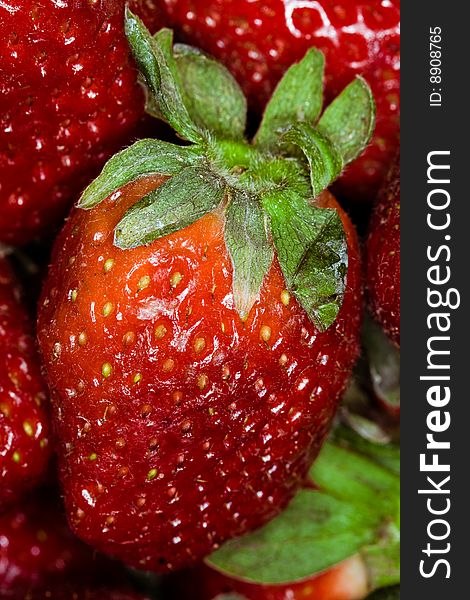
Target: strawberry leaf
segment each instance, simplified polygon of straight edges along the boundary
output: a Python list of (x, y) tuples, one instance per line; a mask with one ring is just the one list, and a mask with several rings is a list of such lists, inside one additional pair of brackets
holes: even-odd
[(242, 319), (247, 317), (254, 303), (258, 297), (263, 280), (270, 267), (274, 256), (274, 252), (267, 235), (266, 222), (266, 216), (261, 207), (257, 198), (243, 191), (231, 188), (228, 193), (230, 202), (226, 211), (225, 240), (233, 266), (233, 292), (235, 306)]
[(321, 111), (323, 100), (323, 82), (324, 60), (323, 54), (315, 48), (311, 48), (300, 62), (291, 66), (287, 71), (277, 86), (265, 110), (262, 122), (255, 138), (256, 145), (263, 147), (270, 147), (276, 144), (280, 134), (287, 127), (299, 122), (315, 123)]
[(359, 513), (354, 505), (318, 491), (302, 490), (295, 497), (284, 512), (273, 521), (256, 532), (227, 542), (209, 558), (209, 564), (218, 570), (230, 576), (263, 584), (280, 584), (295, 581), (322, 571), (355, 554), (364, 546), (374, 543), (374, 531), (380, 524), (380, 520), (375, 516), (364, 513)]
[(363, 455), (372, 459), (388, 471), (398, 476), (400, 475), (400, 450), (398, 445), (391, 443), (384, 444), (380, 443), (375, 443), (366, 439), (348, 427), (340, 426), (333, 430), (331, 436), (333, 441), (338, 445), (345, 448), (350, 448)]
[(135, 60), (144, 79), (150, 91), (153, 95), (161, 113), (174, 130), (185, 139), (195, 142), (201, 142), (203, 138), (201, 132), (190, 116), (183, 99), (182, 85), (172, 50), (172, 32), (168, 29), (161, 29), (153, 38), (140, 19), (136, 16), (126, 6), (125, 17), (125, 32)]
[(199, 50), (185, 45), (175, 44), (174, 53), (176, 62), (183, 88), (185, 103), (194, 122), (202, 129), (214, 132), (227, 139), (243, 139), (246, 123), (247, 104), (245, 96), (233, 76), (223, 65)]
[(306, 123), (300, 123), (292, 127), (282, 136), (282, 141), (297, 145), (303, 152), (309, 164), (313, 196), (316, 197), (338, 178), (343, 167), (343, 163), (342, 158), (330, 141), (317, 131), (310, 125)]
[[(300, 491), (282, 514), (259, 530), (237, 539), (229, 541), (207, 559), (211, 566), (229, 576), (262, 584), (284, 584), (311, 577), (358, 553), (363, 558), (370, 577), (369, 584), (372, 589), (398, 581), (399, 548), (398, 529), (394, 523), (399, 501), (399, 477), (376, 462), (373, 458), (327, 441), (311, 471), (311, 477), (320, 489), (307, 488)], [(384, 505), (376, 498), (387, 493), (389, 497)]]
[(132, 248), (146, 244), (184, 228), (214, 209), (222, 202), (225, 192), (225, 182), (209, 170), (198, 166), (186, 168), (159, 187), (148, 194), (128, 210), (117, 226), (115, 232), (115, 245), (122, 249)]
[(370, 87), (362, 77), (357, 78), (341, 92), (325, 110), (317, 125), (318, 130), (332, 142), (342, 157), (345, 165), (360, 155), (370, 140), (375, 126), (375, 105)]
[[(365, 512), (377, 514), (382, 518), (397, 520), (399, 516), (397, 499), (399, 495), (399, 480), (396, 474), (392, 472), (375, 460), (371, 462), (371, 457), (352, 450), (354, 447), (346, 448), (330, 443), (324, 446), (321, 453), (322, 459), (316, 462), (311, 471), (311, 477), (321, 489), (337, 498), (347, 501), (354, 500), (354, 504), (361, 507)], [(398, 457), (398, 449), (394, 452)]]
[(180, 146), (153, 139), (145, 139), (137, 142), (113, 156), (106, 164), (101, 173), (83, 192), (78, 203), (78, 208), (89, 209), (98, 204), (116, 190), (140, 177), (151, 174), (174, 175), (178, 173), (185, 167), (201, 161), (203, 156), (196, 146)]
[(301, 197), (291, 191), (279, 189), (268, 192), (263, 195), (263, 204), (270, 217), (272, 234), (280, 265), (288, 287), (293, 293), (318, 329), (323, 332), (334, 322), (343, 300), (347, 267), (347, 242), (341, 220), (336, 210), (314, 207)]
[(146, 108), (149, 113), (168, 122), (182, 138), (195, 142), (200, 142), (211, 133), (230, 139), (242, 139), (245, 131), (247, 105), (245, 97), (235, 79), (224, 66), (197, 49), (184, 45), (173, 46), (172, 33), (170, 29), (161, 29), (152, 37), (141, 21), (127, 9), (125, 20), (126, 34), (136, 62), (148, 88)]

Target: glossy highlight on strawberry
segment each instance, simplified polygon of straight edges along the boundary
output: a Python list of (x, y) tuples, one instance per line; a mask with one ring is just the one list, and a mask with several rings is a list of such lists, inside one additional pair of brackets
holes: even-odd
[(310, 46), (318, 47), (326, 56), (326, 96), (329, 101), (357, 74), (364, 76), (371, 86), (377, 105), (377, 125), (373, 141), (358, 160), (345, 171), (337, 186), (342, 195), (357, 200), (373, 200), (397, 149), (399, 138), (400, 0), (328, 0), (296, 2), (289, 0), (160, 0), (160, 4), (167, 14), (167, 18), (181, 40), (199, 46), (223, 62), (235, 76), (247, 95), (253, 110), (260, 113), (278, 81), (289, 66), (299, 60)]
[(50, 455), (48, 400), (47, 390), (41, 376), (39, 361), (36, 351), (32, 323), (21, 301), (21, 291), (6, 257), (2, 255), (0, 250), (0, 510), (19, 498), (45, 477)]
[[(23, 244), (35, 238), (49, 236), (60, 224), (75, 196), (96, 174), (109, 156), (135, 135), (136, 126), (144, 111), (143, 94), (136, 82), (136, 71), (131, 62), (123, 28), (124, 0), (60, 0), (15, 0), (0, 5), (0, 73), (0, 225), (0, 241), (12, 244)], [(159, 14), (151, 1), (135, 0), (129, 3), (154, 29), (159, 22)]]

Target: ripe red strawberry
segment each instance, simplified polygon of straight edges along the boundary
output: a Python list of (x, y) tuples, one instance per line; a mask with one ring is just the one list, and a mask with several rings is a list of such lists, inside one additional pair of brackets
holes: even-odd
[(339, 190), (348, 197), (356, 199), (373, 199), (395, 153), (399, 137), (399, 80), (400, 0), (327, 0), (299, 2), (284, 0), (160, 0), (161, 6), (166, 10), (170, 24), (184, 41), (199, 46), (224, 62), (238, 80), (249, 99), (251, 107), (258, 112), (263, 107), (286, 68), (301, 58), (309, 47), (314, 46), (323, 51), (326, 57), (326, 95), (331, 100), (357, 74), (363, 75), (371, 85), (377, 106), (377, 126), (372, 142), (363, 154), (346, 172), (339, 181)]
[[(132, 136), (137, 122), (143, 113), (143, 95), (136, 82), (136, 73), (130, 62), (123, 27), (124, 0), (63, 0), (56, 2), (49, 0), (14, 0), (8, 3), (0, 3), (0, 126), (0, 241), (21, 245), (56, 228), (70, 205), (72, 199), (97, 172), (107, 158)], [(154, 27), (160, 21), (152, 0), (133, 0), (129, 3)]]
[[(225, 575), (208, 566), (203, 566), (186, 576), (187, 582), (180, 581), (182, 586), (186, 585), (183, 595), (174, 597), (183, 597), (187, 600), (214, 600), (222, 594), (239, 594), (233, 597), (248, 600), (363, 600), (368, 592), (368, 578), (364, 562), (359, 555), (355, 555), (322, 573), (305, 580), (287, 585), (263, 585), (242, 581)], [(178, 589), (178, 593), (183, 590)]]
[[(91, 212), (75, 211), (57, 243), (40, 315), (40, 338), (53, 394), (64, 490), (70, 523), (80, 537), (131, 564), (144, 568), (175, 567), (209, 552), (220, 540), (249, 530), (273, 516), (288, 499), (319, 448), (357, 350), (359, 311), (357, 243), (350, 224), (342, 213), (349, 235), (350, 262), (347, 289), (340, 317), (332, 328), (320, 335), (293, 298), (289, 298), (278, 265), (273, 266), (247, 322), (237, 319), (231, 294), (231, 266), (223, 241), (222, 221), (218, 215), (208, 215), (182, 231), (149, 246), (123, 252), (113, 246), (111, 233), (126, 210), (160, 182), (145, 178), (122, 191), (118, 203), (108, 200)], [(337, 206), (328, 195), (322, 201)]]
[(372, 313), (393, 342), (399, 346), (400, 342), (400, 171), (398, 158), (393, 165), (381, 191), (372, 216), (367, 244), (367, 282), (369, 302)]
[[(39, 339), (52, 393), (62, 481), (69, 523), (82, 540), (139, 568), (162, 572), (198, 561), (226, 539), (261, 525), (285, 507), (304, 477), (323, 440), (357, 354), (361, 307), (360, 270), (356, 234), (349, 220), (325, 188), (344, 163), (358, 154), (369, 138), (374, 118), (369, 89), (362, 79), (355, 80), (322, 115), (315, 129), (295, 117), (321, 110), (322, 56), (314, 50), (292, 68), (268, 108), (261, 128), (252, 144), (244, 139), (245, 101), (233, 78), (222, 66), (190, 47), (172, 47), (171, 32), (162, 29), (154, 39), (129, 11), (125, 30), (149, 88), (149, 108), (166, 118), (191, 145), (181, 146), (145, 139), (111, 159), (98, 179), (87, 188), (56, 243), (40, 306)], [(278, 140), (278, 127), (287, 119), (294, 124)], [(289, 153), (295, 144), (306, 153), (306, 161)], [(290, 96), (309, 79), (308, 95)], [(346, 126), (337, 115), (349, 114)]]
[(44, 477), (50, 456), (49, 441), (49, 432), (46, 389), (40, 373), (39, 362), (32, 333), (32, 324), (20, 300), (20, 289), (6, 258), (2, 255), (0, 250), (0, 510), (7, 504), (17, 499)]

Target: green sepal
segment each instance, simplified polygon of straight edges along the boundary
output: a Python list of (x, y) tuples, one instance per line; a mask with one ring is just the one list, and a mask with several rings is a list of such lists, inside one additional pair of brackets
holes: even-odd
[(242, 319), (246, 318), (258, 297), (264, 278), (273, 262), (274, 252), (267, 233), (266, 216), (257, 198), (244, 191), (236, 189), (228, 189), (228, 196), (229, 203), (225, 217), (225, 241), (233, 267), (233, 292), (235, 308)]
[(125, 14), (125, 32), (135, 60), (144, 79), (157, 104), (159, 110), (166, 120), (180, 136), (187, 140), (198, 143), (202, 142), (203, 138), (202, 133), (192, 120), (186, 107), (184, 101), (179, 73), (172, 51), (172, 31), (168, 29), (161, 29), (153, 38), (140, 19), (126, 7)]
[(247, 105), (245, 96), (234, 78), (223, 65), (202, 52), (189, 46), (177, 44), (173, 47), (172, 31), (168, 29), (161, 29), (152, 37), (141, 21), (127, 9), (126, 14), (125, 29), (132, 51), (148, 89), (147, 93), (146, 110), (154, 116), (168, 122), (182, 138), (198, 143), (213, 134), (230, 139), (243, 139), (246, 122)]
[(289, 190), (281, 190), (268, 191), (262, 196), (263, 204), (270, 217), (272, 234), (280, 265), (289, 290), (293, 292), (295, 296), (319, 331), (325, 331), (334, 321), (343, 301), (348, 260), (346, 235), (339, 214), (335, 209), (313, 207), (307, 200)]
[(358, 77), (342, 91), (325, 110), (318, 123), (317, 128), (322, 133), (335, 145), (337, 150), (341, 155), (345, 165), (360, 155), (370, 141), (375, 125), (375, 104), (371, 90), (367, 82), (362, 77)]
[(89, 209), (98, 204), (112, 193), (127, 184), (143, 176), (152, 174), (169, 175), (176, 175), (184, 168), (202, 161), (203, 157), (202, 151), (194, 146), (179, 146), (154, 139), (143, 139), (116, 154), (107, 162), (99, 176), (84, 190), (78, 202), (78, 208)]
[(115, 245), (122, 249), (127, 249), (150, 243), (160, 238), (171, 234), (191, 224), (220, 205), (224, 198), (225, 192), (225, 183), (222, 179), (207, 168), (197, 166), (186, 168), (153, 191), (148, 194), (128, 210), (115, 229)]
[(315, 48), (311, 48), (300, 62), (291, 66), (286, 72), (276, 88), (265, 109), (262, 121), (254, 141), (257, 146), (267, 148), (276, 145), (280, 135), (284, 129), (296, 123), (303, 122), (315, 123), (321, 111), (323, 100), (324, 55)]
[[(226, 543), (206, 560), (214, 568), (229, 576), (261, 584), (286, 584), (311, 577), (356, 554), (361, 555), (365, 563), (371, 569), (369, 583), (372, 588), (398, 581), (397, 567), (399, 558), (398, 530), (393, 523), (393, 517), (398, 509), (399, 497), (399, 477), (376, 463), (373, 456), (365, 456), (351, 449), (342, 448), (336, 444), (327, 441), (310, 473), (312, 479), (319, 488), (305, 488), (300, 491), (281, 515), (257, 531)], [(387, 492), (390, 497), (385, 505), (380, 503), (381, 495)]]
[(229, 576), (262, 584), (282, 584), (294, 582), (325, 570), (360, 551), (364, 547), (373, 543), (375, 537), (374, 532), (381, 522), (375, 515), (358, 512), (354, 505), (319, 491), (301, 490), (294, 498), (285, 511), (267, 525), (253, 533), (227, 542), (207, 559), (210, 565)]
[(400, 484), (398, 475), (387, 468), (375, 459), (371, 460), (371, 455), (366, 455), (359, 451), (352, 445), (348, 447), (342, 447), (336, 443), (327, 443), (321, 451), (322, 460), (316, 461), (311, 470), (310, 477), (320, 489), (332, 495), (336, 498), (346, 501), (353, 499), (355, 504), (362, 507), (364, 512), (378, 515), (387, 522), (399, 523), (399, 502)]
[(192, 119), (201, 129), (213, 132), (227, 139), (243, 139), (246, 126), (247, 101), (239, 85), (229, 71), (220, 63), (201, 51), (190, 46), (174, 44), (174, 55), (182, 84), (185, 102)]
[(341, 425), (333, 429), (330, 435), (332, 441), (339, 446), (345, 448), (349, 448), (360, 454), (370, 458), (387, 470), (398, 476), (400, 475), (400, 449), (398, 445), (394, 443), (376, 443), (366, 439), (355, 431), (343, 425)]
[(309, 163), (313, 197), (317, 196), (340, 176), (343, 166), (343, 161), (341, 156), (336, 149), (327, 138), (307, 123), (300, 123), (288, 129), (282, 137), (282, 141), (296, 145), (301, 149)]

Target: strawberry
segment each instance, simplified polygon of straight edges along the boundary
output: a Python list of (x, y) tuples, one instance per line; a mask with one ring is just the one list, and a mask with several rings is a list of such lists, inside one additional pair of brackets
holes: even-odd
[(21, 292), (9, 264), (0, 249), (0, 509), (18, 498), (36, 484), (44, 477), (50, 457), (48, 416), (46, 388), (41, 376), (39, 362), (32, 333), (32, 324), (20, 300)]
[(28, 500), (21, 502), (0, 516), (0, 538), (3, 542), (0, 546), (0, 597), (20, 597), (20, 593), (53, 581), (59, 582), (65, 578), (71, 578), (89, 571), (94, 564), (93, 551), (73, 536), (67, 526), (63, 509), (55, 495), (50, 490), (42, 490), (32, 495)]
[[(113, 598), (121, 600), (142, 598), (130, 592), (127, 596), (128, 582), (122, 567), (96, 554), (91, 548), (84, 544), (73, 535), (67, 525), (63, 507), (53, 489), (42, 489), (25, 501), (21, 502), (0, 516), (0, 594), (2, 598), (22, 598), (34, 600), (41, 598), (67, 599), (74, 598)], [(72, 595), (79, 592), (77, 596)]]
[(251, 108), (257, 112), (263, 107), (286, 68), (301, 58), (308, 48), (315, 46), (324, 52), (326, 57), (326, 95), (331, 100), (357, 74), (362, 74), (371, 85), (377, 105), (377, 126), (372, 142), (363, 154), (345, 173), (339, 181), (338, 190), (352, 199), (373, 199), (398, 146), (399, 134), (399, 88), (400, 0), (341, 0), (333, 2), (329, 0), (294, 2), (283, 0), (159, 0), (171, 23), (182, 40), (199, 46), (223, 62), (233, 73), (249, 98)]
[(86, 586), (74, 585), (64, 583), (59, 586), (40, 590), (35, 590), (33, 595), (26, 595), (24, 600), (49, 600), (52, 598), (55, 600), (150, 600), (150, 598), (139, 593), (129, 588), (103, 585)]
[[(124, 0), (60, 0), (14, 0), (0, 5), (0, 35), (3, 42), (0, 49), (0, 181), (0, 241), (15, 244), (22, 244), (53, 231), (66, 212), (75, 194), (96, 174), (107, 158), (132, 136), (138, 120), (143, 114), (143, 95), (136, 82), (136, 72), (131, 63), (123, 30)], [(133, 0), (129, 3), (154, 27), (158, 21), (158, 13), (150, 0)]]
[(399, 347), (400, 341), (400, 177), (399, 158), (397, 158), (391, 169), (380, 193), (372, 216), (367, 244), (367, 251), (366, 276), (370, 309), (373, 315), (381, 325), (392, 341)]
[[(39, 309), (39, 340), (52, 395), (62, 483), (69, 522), (77, 535), (100, 550), (145, 570), (166, 571), (196, 562), (224, 540), (260, 526), (279, 512), (294, 494), (321, 445), (358, 351), (361, 304), (360, 269), (356, 234), (348, 218), (325, 187), (366, 144), (373, 128), (373, 104), (367, 83), (358, 78), (321, 115), (323, 56), (314, 49), (288, 71), (268, 106), (260, 130), (250, 143), (244, 137), (247, 104), (237, 83), (222, 66), (192, 47), (173, 46), (171, 32), (164, 28), (153, 38), (131, 11), (126, 12), (126, 33), (148, 88), (148, 110), (170, 122), (188, 145), (180, 146), (152, 139), (142, 140), (110, 159), (100, 176), (85, 191), (57, 241)], [(301, 119), (305, 114), (318, 123), (316, 129)]]

